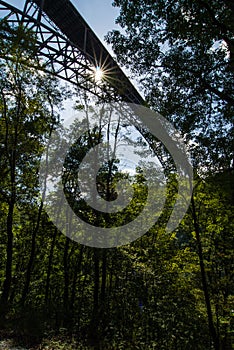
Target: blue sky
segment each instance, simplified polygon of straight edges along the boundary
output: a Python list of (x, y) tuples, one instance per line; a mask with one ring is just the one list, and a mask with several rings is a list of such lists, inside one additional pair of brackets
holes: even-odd
[(104, 37), (109, 30), (119, 27), (115, 24), (115, 20), (119, 13), (119, 9), (112, 6), (112, 0), (70, 0), (99, 38), (103, 41)]

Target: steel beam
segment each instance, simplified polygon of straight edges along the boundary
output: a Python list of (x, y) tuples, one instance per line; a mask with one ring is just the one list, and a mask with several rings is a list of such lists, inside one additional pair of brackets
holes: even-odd
[[(43, 66), (45, 70), (51, 72), (58, 77), (63, 79), (97, 96), (101, 99), (106, 101), (113, 100), (122, 100), (139, 104), (143, 104), (144, 100), (111, 56), (95, 34), (69, 0), (26, 0), (24, 10), (14, 7), (4, 1), (0, 0), (0, 16), (1, 20), (6, 19), (8, 23), (16, 26), (22, 24), (36, 34), (36, 57), (39, 62), (44, 61)], [(94, 74), (94, 70), (99, 66), (104, 72), (103, 80), (95, 83)]]

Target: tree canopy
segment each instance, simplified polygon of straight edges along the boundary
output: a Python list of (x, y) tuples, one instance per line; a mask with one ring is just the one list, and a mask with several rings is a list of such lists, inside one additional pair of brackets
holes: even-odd
[(207, 168), (212, 163), (215, 169), (229, 168), (233, 166), (232, 149), (233, 124), (232, 124), (234, 101), (233, 81), (234, 75), (234, 43), (233, 6), (231, 1), (202, 0), (190, 1), (185, 0), (171, 1), (138, 1), (116, 0), (113, 5), (120, 7), (120, 14), (116, 22), (124, 29), (120, 31), (115, 30), (106, 35), (107, 42), (111, 44), (119, 62), (131, 70), (138, 79), (150, 106), (172, 121), (178, 129), (182, 131), (185, 137), (190, 144), (190, 150), (194, 155), (194, 167), (202, 164)]

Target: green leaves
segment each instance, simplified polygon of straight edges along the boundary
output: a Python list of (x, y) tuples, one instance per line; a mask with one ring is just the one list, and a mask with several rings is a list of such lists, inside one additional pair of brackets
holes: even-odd
[[(195, 167), (210, 166), (216, 168), (229, 167), (232, 161), (232, 156), (225, 150), (230, 147), (230, 136), (234, 104), (233, 77), (233, 55), (234, 51), (233, 40), (232, 8), (227, 4), (214, 0), (210, 2), (205, 0), (189, 1), (180, 0), (176, 1), (122, 1), (114, 1), (114, 5), (120, 7), (120, 15), (117, 20), (123, 29), (121, 33), (115, 30), (109, 33), (106, 37), (107, 42), (111, 44), (119, 62), (131, 70), (140, 83), (149, 104), (164, 116), (170, 119), (174, 124), (185, 136), (192, 153)], [(204, 164), (205, 159), (209, 160)]]

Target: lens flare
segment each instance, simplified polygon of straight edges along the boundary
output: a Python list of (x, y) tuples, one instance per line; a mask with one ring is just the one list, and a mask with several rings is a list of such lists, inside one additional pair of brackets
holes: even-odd
[(102, 81), (104, 74), (103, 70), (98, 66), (94, 68), (94, 79), (96, 83), (100, 83)]

